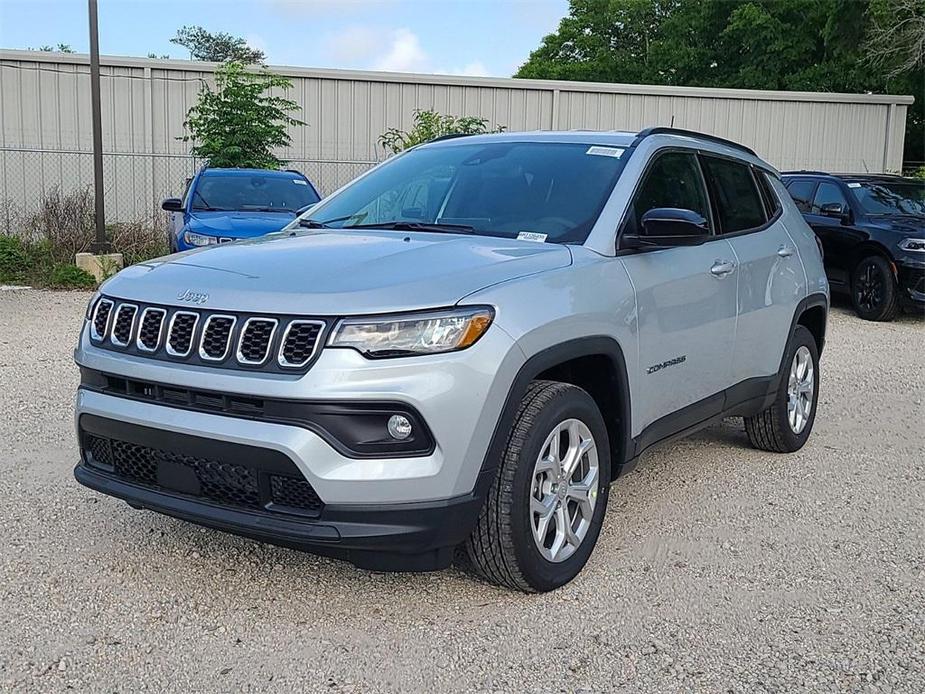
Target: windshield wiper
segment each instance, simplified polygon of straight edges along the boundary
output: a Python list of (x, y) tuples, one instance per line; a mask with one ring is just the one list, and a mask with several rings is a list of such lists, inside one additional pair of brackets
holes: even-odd
[(415, 231), (428, 231), (452, 233), (464, 233), (471, 234), (475, 232), (475, 227), (468, 225), (444, 223), (430, 223), (407, 221), (389, 221), (391, 222), (374, 223), (353, 225), (344, 228), (353, 229), (381, 229)]
[(274, 212), (283, 212), (295, 215), (295, 211), (291, 209), (282, 207), (259, 206), (247, 206), (249, 207), (244, 207), (239, 211), (251, 211)]
[(338, 222), (345, 221), (359, 217), (365, 219), (366, 213), (361, 214), (353, 214), (326, 220), (317, 220), (309, 218), (300, 219), (298, 223), (301, 227), (313, 229), (324, 228), (334, 228), (329, 225)]

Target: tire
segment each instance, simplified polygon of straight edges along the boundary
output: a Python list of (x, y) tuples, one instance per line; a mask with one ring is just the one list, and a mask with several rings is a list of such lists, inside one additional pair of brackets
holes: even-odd
[(895, 277), (888, 261), (880, 256), (873, 255), (863, 258), (856, 267), (852, 275), (851, 295), (854, 308), (858, 316), (866, 320), (877, 321), (891, 321), (895, 316), (899, 307), (899, 293)]
[[(473, 570), (483, 578), (493, 583), (526, 592), (546, 592), (566, 584), (579, 573), (587, 561), (598, 539), (608, 501), (610, 477), (610, 452), (606, 426), (595, 402), (584, 390), (569, 384), (547, 381), (536, 381), (531, 383), (520, 405), (490, 489), (474, 529), (464, 546)], [(547, 460), (552, 440), (587, 442), (589, 436), (594, 446), (581, 456), (558, 455), (564, 464), (577, 459), (575, 474), (560, 484), (552, 482), (559, 468)], [(575, 537), (582, 535), (578, 543), (563, 542), (557, 555), (550, 559), (558, 543), (560, 527), (570, 527)], [(581, 487), (585, 488), (590, 505), (576, 502), (570, 495)], [(540, 524), (545, 519), (547, 547), (540, 549)], [(536, 513), (536, 507), (555, 508), (553, 512)], [(592, 482), (594, 465), (598, 474)]]
[[(819, 360), (817, 346), (813, 335), (803, 325), (797, 325), (786, 350), (776, 398), (768, 408), (754, 416), (745, 418), (745, 428), (749, 441), (754, 448), (772, 452), (787, 453), (799, 450), (806, 442), (811, 432), (816, 414), (819, 391)], [(790, 415), (790, 403), (792, 394), (795, 389), (791, 377), (798, 353), (801, 357), (808, 356), (811, 373), (812, 390), (807, 400), (801, 400), (809, 403), (809, 409), (802, 421), (797, 417), (796, 426)], [(805, 385), (801, 390), (805, 392)]]

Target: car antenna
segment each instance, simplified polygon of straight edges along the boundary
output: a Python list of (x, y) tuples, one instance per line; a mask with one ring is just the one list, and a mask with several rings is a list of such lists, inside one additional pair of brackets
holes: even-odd
[(869, 173), (869, 169), (864, 159), (862, 159), (862, 165), (864, 166), (865, 172), (865, 173)]

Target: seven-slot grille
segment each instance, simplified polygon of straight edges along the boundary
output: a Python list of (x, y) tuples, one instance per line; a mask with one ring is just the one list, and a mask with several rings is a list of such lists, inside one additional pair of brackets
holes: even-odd
[(326, 321), (315, 319), (259, 316), (164, 307), (115, 301), (102, 297), (91, 310), (90, 335), (93, 342), (104, 348), (156, 359), (230, 368), (243, 367), (280, 372), (290, 372), (307, 369), (317, 354), (324, 337)]

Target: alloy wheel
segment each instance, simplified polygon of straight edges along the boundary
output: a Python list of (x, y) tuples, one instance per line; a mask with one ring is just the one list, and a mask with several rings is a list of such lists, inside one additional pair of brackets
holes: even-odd
[(876, 266), (872, 264), (868, 264), (856, 281), (856, 292), (858, 305), (865, 311), (871, 312), (879, 308), (882, 303), (884, 295), (884, 280), (881, 273)]
[(788, 392), (787, 411), (790, 428), (796, 434), (800, 434), (806, 426), (809, 420), (813, 404), (814, 388), (814, 370), (812, 357), (808, 347), (802, 345), (797, 349), (792, 362), (788, 382)]
[(579, 419), (569, 419), (557, 424), (546, 438), (534, 467), (531, 485), (530, 512), (531, 527), (537, 548), (545, 559), (552, 562), (564, 561), (576, 551), (586, 536), (591, 525), (598, 494), (599, 466), (597, 447), (590, 429)]

